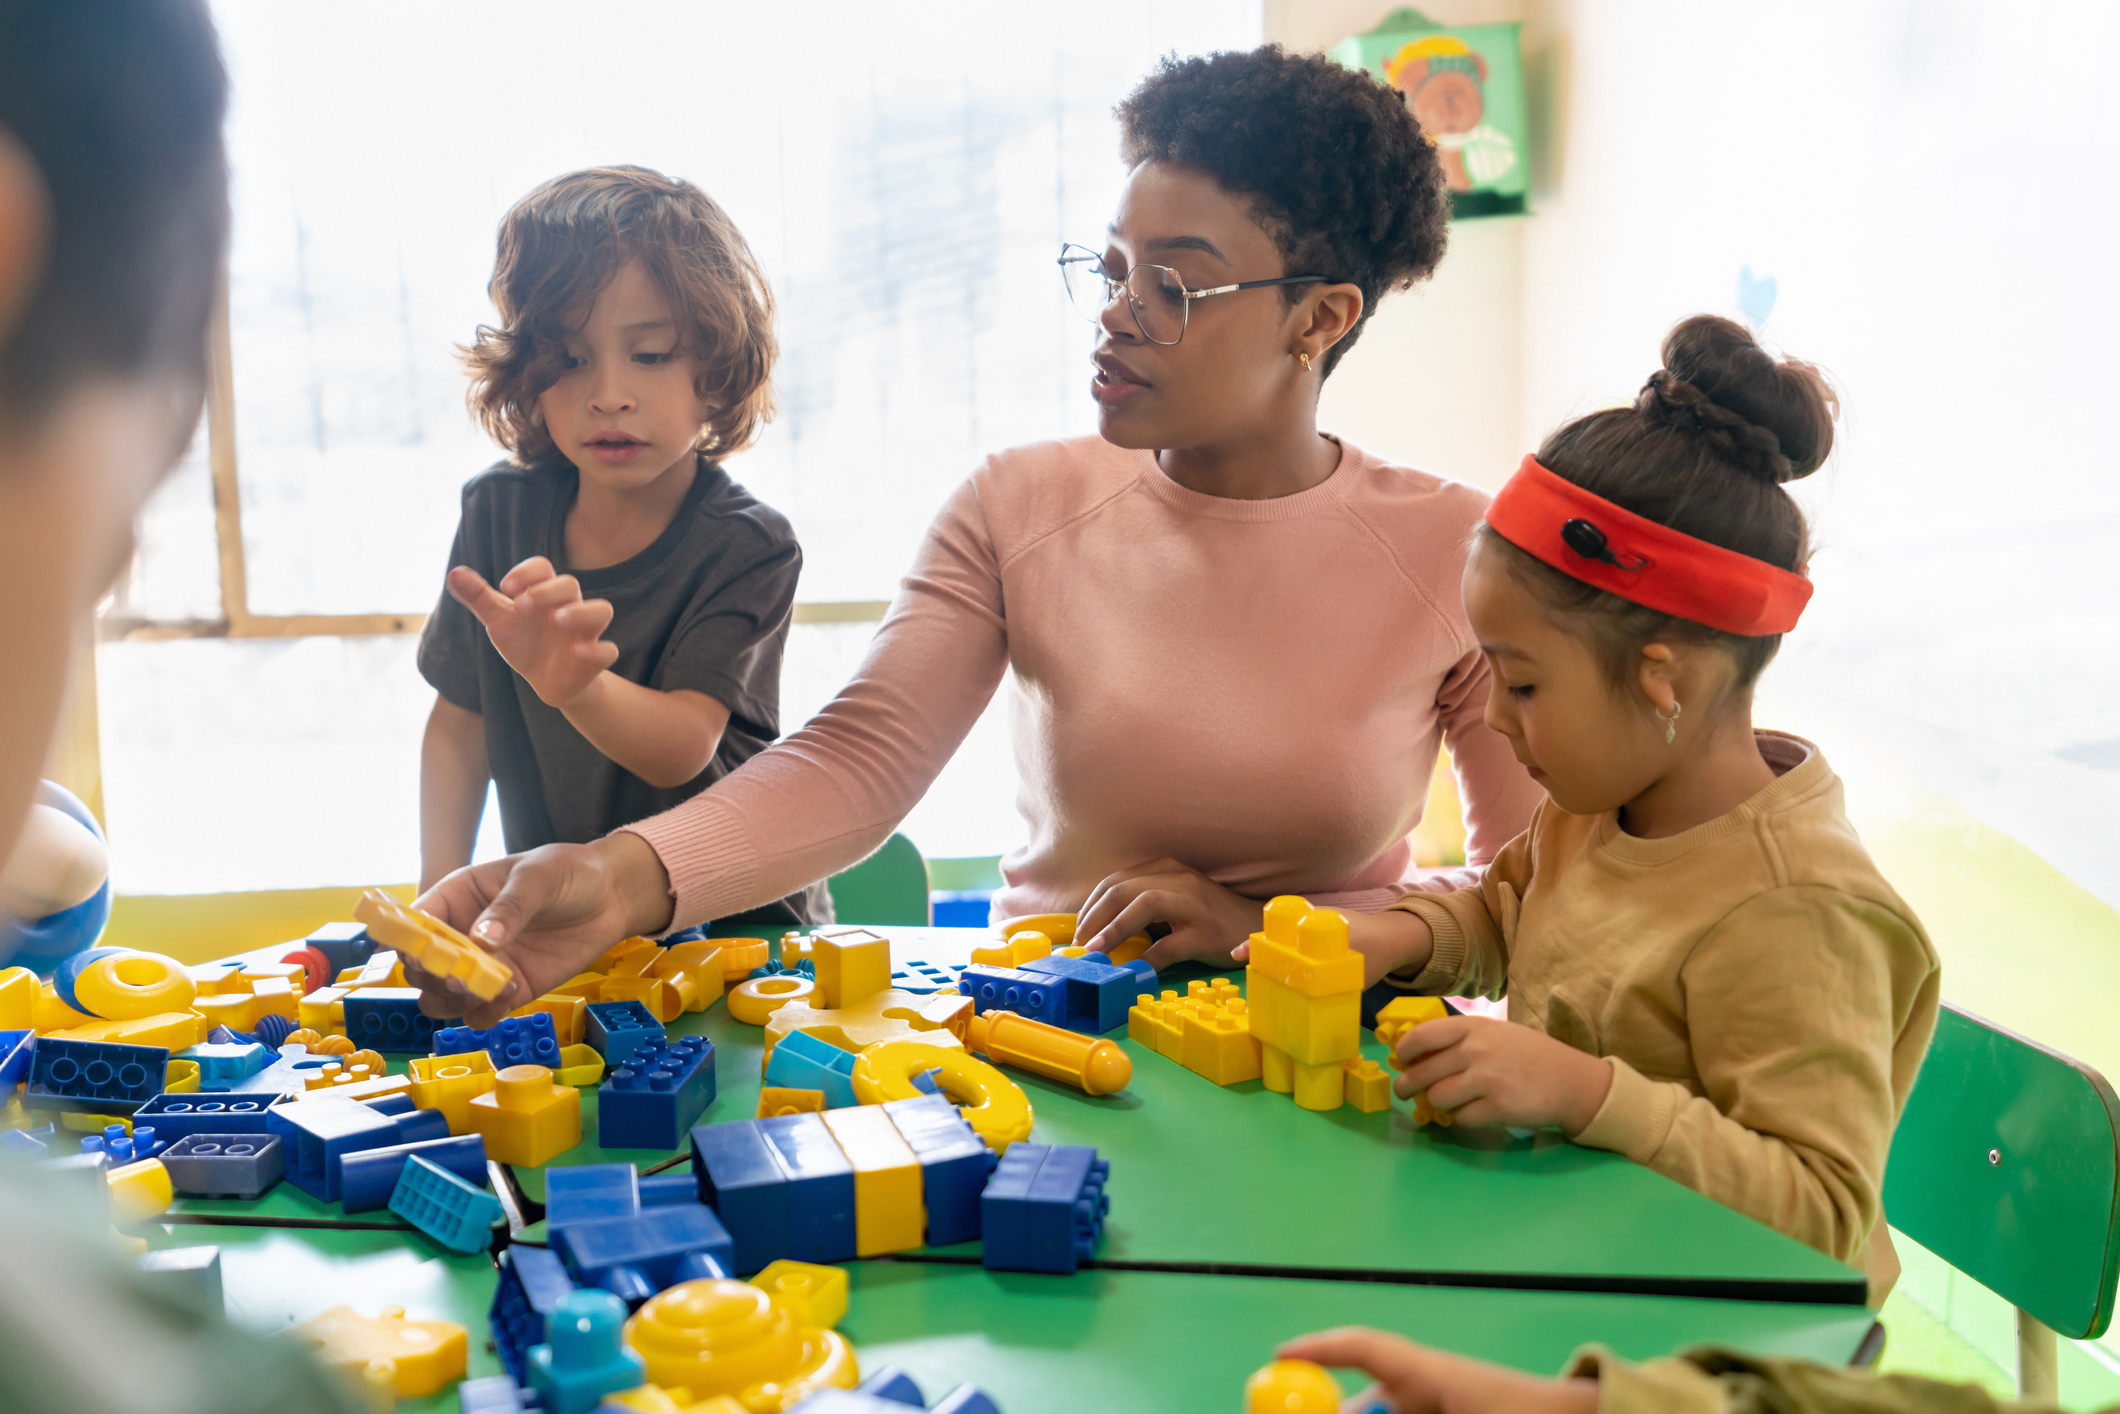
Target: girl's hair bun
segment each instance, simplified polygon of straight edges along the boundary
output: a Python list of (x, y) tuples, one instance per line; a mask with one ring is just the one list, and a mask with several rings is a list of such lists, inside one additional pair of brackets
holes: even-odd
[(1699, 435), (1730, 466), (1772, 485), (1802, 478), (1817, 470), (1831, 450), (1836, 400), (1819, 371), (1797, 360), (1774, 360), (1745, 328), (1723, 317), (1701, 315), (1684, 320), (1668, 334), (1662, 349), (1664, 367), (1649, 377), (1634, 408), (1649, 423)]

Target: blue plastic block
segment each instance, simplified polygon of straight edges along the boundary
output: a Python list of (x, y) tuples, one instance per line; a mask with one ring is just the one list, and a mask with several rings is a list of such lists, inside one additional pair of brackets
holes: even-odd
[(712, 1210), (697, 1202), (645, 1210), (638, 1217), (604, 1219), (574, 1224), (552, 1233), (551, 1242), (578, 1283), (602, 1287), (621, 1298), (630, 1307), (637, 1307), (656, 1292), (682, 1281), (711, 1277), (727, 1278), (733, 1270), (733, 1245), (728, 1232)]
[(1020, 969), (973, 964), (965, 968), (959, 979), (959, 992), (973, 999), (975, 1012), (981, 1014), (998, 1009), (1057, 1026), (1067, 1026), (1067, 990), (1064, 980), (1045, 973), (1035, 973)]
[(271, 1107), (267, 1115), (267, 1131), (279, 1135), (288, 1146), (286, 1179), (321, 1201), (338, 1201), (339, 1166), (333, 1161), (348, 1153), (403, 1143), (395, 1120), (355, 1101), (332, 1098), (315, 1098)]
[[(698, 1199), (715, 1209), (733, 1240), (733, 1271), (747, 1276), (788, 1255), (788, 1178), (756, 1120), (726, 1122), (695, 1127), (690, 1138)], [(559, 1170), (548, 1170), (548, 1181)]]
[(702, 1035), (639, 1047), (622, 1065), (608, 1072), (597, 1094), (597, 1144), (604, 1149), (676, 1149), (716, 1096), (716, 1047)]
[(459, 1414), (524, 1414), (535, 1406), (525, 1402), (524, 1393), (510, 1376), (501, 1375), (465, 1380), (458, 1384)]
[(25, 1101), (30, 1109), (50, 1109), (129, 1116), (162, 1090), (169, 1056), (168, 1048), (110, 1043), (64, 1040), (48, 1036), (39, 1038), (34, 1048)]
[[(547, 1168), (545, 1178), (545, 1221), (549, 1232), (584, 1221), (637, 1216), (641, 1209), (640, 1183), (635, 1166), (631, 1162)], [(685, 1193), (685, 1201), (697, 1201), (696, 1191)]]
[(141, 1283), (167, 1296), (188, 1310), (222, 1316), (225, 1312), (219, 1247), (203, 1245), (149, 1251), (139, 1255), (134, 1265)]
[(564, 1299), (548, 1320), (548, 1341), (531, 1349), (529, 1357), (530, 1384), (544, 1414), (589, 1414), (601, 1403), (603, 1395), (640, 1386), (646, 1377), (643, 1358), (621, 1340), (628, 1310), (623, 1302), (604, 1291), (576, 1291)]
[(344, 1213), (353, 1213), (386, 1208), (409, 1159), (415, 1155), (480, 1187), (489, 1183), (483, 1135), (475, 1134), (432, 1138), (339, 1154), (334, 1163), (338, 1195)]
[(1086, 1034), (1100, 1034), (1126, 1026), (1129, 1013), (1142, 988), (1144, 970), (1148, 987), (1153, 989), (1157, 980), (1154, 971), (1144, 963), (1113, 966), (1101, 954), (1077, 958), (1054, 955), (1026, 961), (1021, 971), (1063, 978), (1066, 990), (1065, 1009), (1067, 1020), (1058, 1024)]
[(764, 1083), (769, 1086), (821, 1090), (824, 1094), (826, 1108), (841, 1108), (856, 1104), (851, 1078), (856, 1055), (803, 1031), (790, 1031), (774, 1048), (764, 1074)]
[(884, 1103), (883, 1108), (922, 1166), (923, 1199), (927, 1216), (926, 1239), (929, 1246), (944, 1246), (980, 1237), (981, 1199), (996, 1157), (946, 1097), (925, 1095)]
[(390, 1210), (449, 1250), (467, 1254), (485, 1251), (491, 1239), (491, 1225), (503, 1217), (503, 1207), (494, 1195), (415, 1154), (409, 1155), (389, 1203)]
[(345, 1033), (357, 1048), (369, 1048), (382, 1052), (429, 1052), (437, 1028), (446, 1028), (454, 1023), (432, 1019), (419, 1010), (417, 988), (364, 988), (348, 994), (344, 1001)]
[(279, 1183), (284, 1174), (286, 1149), (280, 1136), (268, 1134), (222, 1134), (196, 1133), (177, 1141), (160, 1156), (175, 1192), (202, 1197), (255, 1199)]
[(805, 1262), (830, 1263), (852, 1260), (856, 1254), (855, 1186), (852, 1167), (819, 1114), (811, 1112), (747, 1121), (759, 1127), (788, 1180), (788, 1256)]
[(200, 1093), (166, 1093), (155, 1096), (135, 1111), (132, 1117), (135, 1126), (150, 1125), (160, 1138), (172, 1142), (193, 1134), (262, 1134), (267, 1132), (267, 1112), (277, 1099), (270, 1095), (216, 1095)]
[(232, 1089), (237, 1083), (261, 1072), (273, 1063), (276, 1057), (265, 1045), (253, 1041), (245, 1043), (208, 1043), (194, 1046), (175, 1052), (175, 1058), (197, 1061), (200, 1069), (199, 1091), (216, 1092)]
[(548, 1013), (539, 1012), (528, 1016), (504, 1018), (492, 1028), (481, 1030), (460, 1026), (442, 1028), (433, 1034), (434, 1055), (445, 1055), (484, 1050), (489, 1054), (496, 1069), (527, 1064), (556, 1069), (561, 1064), (553, 1017)]
[(55, 1126), (48, 1124), (32, 1130), (11, 1130), (0, 1132), (0, 1154), (10, 1155), (21, 1158), (40, 1158), (48, 1155), (55, 1140)]
[(953, 1389), (931, 1406), (930, 1414), (1001, 1414), (999, 1406), (995, 1400), (983, 1390), (969, 1384), (962, 1384)]
[(544, 1342), (547, 1317), (575, 1287), (558, 1256), (548, 1249), (517, 1244), (505, 1248), (498, 1257), (498, 1283), (489, 1315), (496, 1351), (511, 1380), (519, 1382), (527, 1377), (527, 1355), (530, 1347)]
[(35, 1041), (34, 1033), (26, 1029), (0, 1030), (0, 1093), (27, 1080), (30, 1073)]
[(885, 1367), (867, 1378), (854, 1390), (818, 1389), (792, 1408), (807, 1414), (901, 1414), (906, 1409), (927, 1410), (935, 1414), (1001, 1414), (996, 1403), (982, 1391), (968, 1384), (955, 1388), (929, 1409), (917, 1384), (907, 1373), (896, 1367)]
[(983, 1264), (989, 1269), (1073, 1273), (1081, 1261), (1092, 1255), (1110, 1206), (1104, 1190), (1110, 1167), (1090, 1146), (1018, 1144), (1002, 1156), (982, 1197)]
[(604, 1057), (607, 1069), (622, 1065), (639, 1047), (650, 1043), (667, 1041), (667, 1035), (661, 1023), (637, 999), (587, 1004), (586, 1041)]
[(265, 1070), (238, 1082), (222, 1093), (263, 1096), (298, 1095), (304, 1092), (308, 1083), (324, 1065), (340, 1063), (337, 1056), (312, 1053), (302, 1047), (282, 1052)]
[(357, 922), (346, 921), (325, 924), (307, 937), (303, 945), (317, 950), (324, 958), (333, 976), (348, 969), (364, 965), (377, 949), (365, 926)]
[(170, 1147), (170, 1142), (151, 1126), (143, 1126), (136, 1123), (130, 1137), (135, 1159), (155, 1158)]
[(697, 1182), (690, 1173), (677, 1171), (641, 1176), (638, 1181), (639, 1204), (643, 1208), (666, 1206), (677, 1203), (700, 1201)]
[[(416, 1113), (416, 1103), (408, 1091), (394, 1091), (387, 1093), (359, 1098), (358, 1102), (379, 1113), (395, 1117), (402, 1117)], [(442, 1126), (435, 1134), (446, 1132), (446, 1116)]]

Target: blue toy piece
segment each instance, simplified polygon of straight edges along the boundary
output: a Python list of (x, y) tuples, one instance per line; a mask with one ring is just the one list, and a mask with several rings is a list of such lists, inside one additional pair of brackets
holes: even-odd
[(629, 1307), (636, 1307), (660, 1290), (683, 1281), (730, 1276), (734, 1249), (728, 1233), (713, 1211), (697, 1202), (645, 1210), (638, 1217), (601, 1219), (573, 1224), (552, 1233), (551, 1241), (571, 1275), (579, 1284), (598, 1286), (620, 1298)]
[(682, 1145), (689, 1131), (716, 1096), (715, 1046), (703, 1036), (690, 1036), (662, 1044), (651, 1043), (636, 1050), (622, 1065), (608, 1072), (597, 1094), (597, 1143), (602, 1149), (675, 1149)]
[(262, 1072), (277, 1058), (266, 1046), (255, 1041), (223, 1043), (209, 1042), (177, 1051), (174, 1058), (197, 1061), (200, 1070), (199, 1092), (217, 1092), (229, 1090), (242, 1081)]
[(205, 1133), (226, 1134), (262, 1134), (267, 1132), (267, 1110), (278, 1098), (266, 1095), (228, 1096), (191, 1093), (155, 1095), (132, 1115), (134, 1126), (151, 1125), (161, 1139), (172, 1143), (189, 1135)]
[(692, 1166), (699, 1200), (716, 1210), (733, 1240), (732, 1270), (746, 1276), (789, 1254), (788, 1178), (756, 1120), (727, 1122), (695, 1127), (691, 1134)]
[(575, 1287), (558, 1256), (548, 1249), (515, 1243), (501, 1251), (498, 1260), (498, 1283), (489, 1315), (496, 1351), (513, 1384), (527, 1380), (529, 1348), (544, 1342), (547, 1318)]
[(339, 1056), (309, 1052), (305, 1048), (297, 1047), (285, 1051), (266, 1069), (237, 1083), (226, 1093), (252, 1095), (263, 1097), (299, 1095), (306, 1090), (307, 1082), (325, 1065), (339, 1063)]
[(489, 1054), (496, 1069), (526, 1064), (555, 1069), (560, 1066), (560, 1051), (552, 1015), (540, 1012), (526, 1016), (504, 1018), (493, 1027), (483, 1030), (460, 1026), (438, 1029), (433, 1035), (434, 1055), (448, 1055), (483, 1050)]
[(997, 1158), (946, 1097), (925, 1095), (913, 1098), (887, 1102), (882, 1106), (921, 1164), (927, 1245), (940, 1246), (977, 1239), (981, 1231), (981, 1198)]
[(628, 1310), (623, 1302), (606, 1291), (575, 1291), (561, 1301), (548, 1320), (547, 1342), (529, 1351), (529, 1382), (545, 1414), (590, 1414), (605, 1395), (641, 1385), (646, 1377), (643, 1358), (624, 1345), (622, 1336)]
[(34, 1031), (26, 1029), (0, 1030), (0, 1094), (4, 1094), (13, 1087), (26, 1081), (30, 1073), (35, 1041)]
[(345, 1033), (357, 1048), (369, 1048), (381, 1052), (429, 1052), (437, 1028), (449, 1028), (453, 1022), (436, 1020), (419, 1011), (419, 990), (410, 988), (370, 988), (349, 993), (344, 1000)]
[(853, 1391), (828, 1388), (817, 1390), (791, 1408), (810, 1414), (901, 1414), (906, 1409), (926, 1410), (933, 1414), (1001, 1414), (997, 1404), (982, 1391), (968, 1384), (956, 1387), (930, 1408), (917, 1384), (908, 1373), (897, 1367), (886, 1367), (869, 1376)]
[(91, 965), (106, 958), (125, 956), (137, 950), (120, 947), (92, 947), (76, 952), (66, 958), (53, 969), (51, 978), (54, 994), (70, 1008), (88, 1015), (95, 1015), (80, 1004), (76, 988), (80, 975)]
[[(41, 975), (51, 974), (65, 959), (93, 945), (104, 930), (111, 908), (112, 890), (107, 876), (95, 894), (78, 904), (34, 920), (18, 921), (0, 912), (0, 965), (22, 965)], [(36, 802), (62, 812), (87, 828), (100, 840), (105, 836), (95, 817), (78, 798), (50, 781), (41, 781)]]
[(823, 1091), (826, 1108), (840, 1108), (857, 1104), (851, 1078), (856, 1058), (854, 1054), (808, 1033), (797, 1030), (788, 1032), (774, 1047), (764, 1073), (764, 1083), (770, 1086), (818, 1090)]
[(484, 1187), (489, 1181), (483, 1135), (476, 1134), (436, 1137), (340, 1154), (335, 1161), (341, 1210), (349, 1214), (385, 1208), (389, 1203), (409, 1160), (415, 1156), (476, 1186)]
[(30, 1109), (50, 1109), (129, 1116), (162, 1090), (169, 1056), (168, 1048), (111, 1043), (61, 1040), (47, 1035), (35, 1043), (25, 1101)]
[(1017, 1143), (1002, 1156), (982, 1196), (982, 1262), (988, 1269), (1072, 1273), (1093, 1253), (1110, 1206), (1104, 1189), (1110, 1166), (1089, 1146)]
[[(923, 995), (938, 992), (954, 992), (958, 990), (958, 979), (945, 966), (924, 960), (910, 959), (892, 973), (891, 985), (895, 989)], [(982, 911), (981, 923), (973, 926), (984, 926), (984, 915)]]
[(257, 1019), (251, 1036), (275, 1054), (297, 1028), (294, 1021), (283, 1015), (275, 1013), (269, 1013)]
[(666, 1042), (667, 1036), (661, 1023), (637, 1000), (589, 1003), (587, 1007), (586, 1042), (603, 1056), (608, 1069), (622, 1065), (637, 1050), (646, 1044)]
[(510, 1376), (492, 1376), (462, 1381), (457, 1387), (460, 1414), (526, 1414), (533, 1406), (525, 1403), (525, 1393)]
[[(581, 1222), (638, 1216), (642, 1207), (640, 1183), (635, 1167), (631, 1162), (547, 1168), (545, 1179), (545, 1221), (549, 1232)], [(683, 1195), (686, 1201), (697, 1201), (696, 1190)], [(694, 1188), (689, 1178), (685, 1179), (686, 1189)]]
[(1069, 957), (1056, 954), (1027, 961), (1021, 970), (1063, 978), (1066, 990), (1065, 1007), (1067, 1028), (1088, 1034), (1102, 1034), (1127, 1025), (1128, 1014), (1139, 994), (1155, 995), (1158, 979), (1154, 969), (1141, 959), (1114, 967), (1103, 953)]
[(30, 1130), (14, 1130), (0, 1131), (0, 1155), (29, 1159), (42, 1158), (51, 1154), (51, 1147), (56, 1138), (55, 1125), (49, 1124)]
[(136, 1123), (130, 1136), (135, 1158), (140, 1159), (156, 1157), (170, 1147), (169, 1141), (150, 1126), (143, 1126)]
[(220, 1255), (218, 1246), (205, 1245), (163, 1249), (140, 1254), (134, 1265), (142, 1282), (174, 1299), (188, 1310), (225, 1315)]
[(222, 1134), (194, 1133), (174, 1143), (160, 1157), (176, 1192), (195, 1196), (249, 1200), (257, 1198), (279, 1183), (284, 1174), (286, 1149), (280, 1136), (254, 1133)]
[(359, 922), (346, 921), (328, 923), (311, 933), (302, 945), (315, 950), (324, 958), (332, 975), (364, 965), (377, 949), (365, 926)]
[(1067, 993), (1064, 979), (1020, 969), (976, 964), (965, 968), (959, 979), (959, 992), (973, 999), (975, 1012), (982, 1015), (992, 1009), (1008, 1010), (1020, 1016), (1058, 1026), (1067, 1026)]
[(490, 1243), (492, 1224), (504, 1215), (499, 1199), (416, 1153), (409, 1155), (389, 1203), (389, 1209), (448, 1249), (465, 1254), (483, 1252)]
[(813, 1112), (753, 1119), (787, 1178), (788, 1256), (803, 1262), (830, 1263), (852, 1260), (856, 1254), (856, 1198), (853, 1168), (819, 1114)]
[(648, 1208), (700, 1201), (696, 1182), (690, 1173), (673, 1171), (664, 1173), (641, 1176), (638, 1180), (639, 1203), (642, 1208)]
[(342, 1178), (341, 1161), (346, 1154), (447, 1136), (447, 1121), (440, 1111), (418, 1111), (394, 1116), (357, 1101), (320, 1097), (274, 1106), (267, 1113), (267, 1132), (278, 1134), (289, 1146), (287, 1180), (325, 1202), (339, 1201)]

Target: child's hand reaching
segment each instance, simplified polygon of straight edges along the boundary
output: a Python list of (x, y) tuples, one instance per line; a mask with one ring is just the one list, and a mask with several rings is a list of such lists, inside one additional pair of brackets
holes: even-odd
[(1488, 1018), (1453, 1016), (1421, 1023), (1401, 1037), (1394, 1051), (1403, 1068), (1394, 1081), (1394, 1093), (1406, 1099), (1425, 1089), (1430, 1106), (1451, 1113), (1455, 1122), (1471, 1125), (1505, 1125), (1531, 1129), (1556, 1126), (1572, 1138), (1586, 1129), (1601, 1107), (1612, 1083), (1610, 1067), (1603, 1061), (1525, 1026)]
[(618, 658), (619, 648), (600, 637), (613, 618), (613, 606), (606, 600), (584, 600), (576, 577), (557, 574), (548, 558), (535, 555), (510, 570), (496, 589), (468, 566), (457, 566), (447, 575), (448, 590), (478, 618), (504, 660), (529, 683), (544, 703), (564, 711), (585, 693)]
[(1359, 1369), (1376, 1381), (1373, 1388), (1343, 1405), (1345, 1409), (1364, 1409), (1381, 1399), (1397, 1414), (1580, 1414), (1594, 1414), (1599, 1401), (1599, 1386), (1590, 1380), (1541, 1380), (1461, 1357), (1436, 1352), (1399, 1337), (1362, 1327), (1346, 1327), (1297, 1338), (1276, 1350), (1278, 1358), (1307, 1360), (1323, 1366)]

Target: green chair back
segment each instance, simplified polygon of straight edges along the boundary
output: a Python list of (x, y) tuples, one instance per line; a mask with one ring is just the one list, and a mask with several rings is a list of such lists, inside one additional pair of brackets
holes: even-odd
[(2120, 1250), (2120, 1149), (2115, 1146), (2120, 1103), (2104, 1077), (2088, 1066), (1947, 1005), (1894, 1137), (1884, 1185), (1884, 1209), (1892, 1225), (2061, 1335), (2084, 1340), (2103, 1334), (2112, 1318)]
[(894, 833), (873, 856), (827, 881), (837, 919), (844, 923), (868, 925), (929, 926), (930, 920), (928, 869), (918, 847), (903, 834)]

